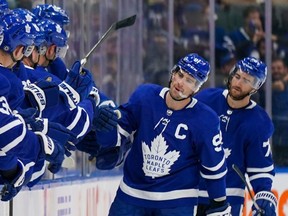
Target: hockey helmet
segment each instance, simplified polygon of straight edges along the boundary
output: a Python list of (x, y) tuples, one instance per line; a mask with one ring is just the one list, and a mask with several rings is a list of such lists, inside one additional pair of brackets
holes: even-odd
[(11, 11), (2, 16), (2, 22), (4, 38), (2, 43), (0, 46), (1, 49), (9, 53), (12, 53), (15, 49), (16, 47), (21, 45), (24, 46), (24, 52), (23, 54), (28, 57), (31, 53), (33, 49), (33, 47), (35, 36), (31, 33), (31, 29), (29, 25), (20, 17), (16, 14)]
[(55, 5), (49, 4), (39, 4), (41, 5), (37, 5), (34, 9), (33, 7), (32, 12), (39, 18), (37, 19), (42, 19), (44, 18), (52, 20), (62, 26), (66, 25), (70, 22), (69, 17), (64, 9), (61, 8)]
[(202, 84), (206, 82), (208, 78), (210, 71), (210, 63), (196, 53), (192, 53), (190, 54), (189, 54), (183, 58), (181, 58), (179, 62), (176, 64), (172, 70), (172, 72), (175, 71), (182, 70), (187, 73), (195, 79), (196, 79), (197, 83), (196, 84), (196, 90), (197, 92), (202, 85)]
[(237, 62), (236, 66), (231, 70), (230, 75), (230, 76), (234, 76), (235, 73), (239, 70), (242, 72), (244, 72), (254, 77), (254, 81), (252, 85), (253, 88), (257, 90), (262, 86), (266, 79), (267, 73), (267, 67), (265, 63), (253, 57), (247, 57)]
[(39, 21), (38, 26), (44, 31), (46, 43), (47, 47), (54, 44), (55, 46), (56, 44), (56, 57), (64, 58), (68, 49), (68, 45), (67, 42), (68, 38), (66, 32), (60, 25), (53, 21), (48, 19), (43, 19)]
[(44, 31), (42, 27), (38, 26), (38, 20), (36, 16), (30, 11), (26, 9), (21, 8), (17, 8), (13, 10), (13, 13), (17, 14), (20, 17), (24, 20), (25, 20), (28, 25), (30, 26), (31, 30), (30, 29), (30, 34), (35, 37), (34, 42), (34, 44), (37, 49), (39, 53), (39, 54), (44, 55), (46, 51), (46, 43)]

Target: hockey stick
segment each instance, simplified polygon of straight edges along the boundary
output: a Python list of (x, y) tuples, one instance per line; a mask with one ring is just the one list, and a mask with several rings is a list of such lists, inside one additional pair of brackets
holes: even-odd
[(132, 15), (134, 16), (131, 16), (122, 20), (116, 22), (111, 25), (110, 27), (104, 34), (100, 39), (92, 48), (87, 54), (81, 61), (81, 66), (82, 66), (87, 63), (87, 61), (92, 52), (101, 44), (103, 40), (104, 40), (110, 35), (119, 29), (122, 28), (130, 26), (134, 24), (136, 19), (136, 15)]
[(246, 180), (246, 179), (237, 165), (233, 164), (232, 167), (234, 170), (238, 175), (244, 183), (247, 188), (249, 195), (253, 203), (253, 204), (257, 210), (260, 214), (261, 215), (265, 213), (259, 206), (256, 202), (253, 196), (250, 188)]

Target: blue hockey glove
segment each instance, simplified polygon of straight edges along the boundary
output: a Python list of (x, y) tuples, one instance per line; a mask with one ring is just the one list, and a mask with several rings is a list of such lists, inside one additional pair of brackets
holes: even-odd
[(45, 159), (51, 164), (48, 166), (48, 170), (55, 174), (56, 173), (61, 169), (61, 166), (64, 159), (64, 155), (65, 151), (64, 146), (61, 145), (58, 141), (54, 140), (51, 139), (51, 138), (40, 132), (35, 132), (36, 136), (37, 134), (42, 145), (43, 152), (45, 156)]
[(49, 122), (48, 125), (48, 130), (47, 135), (53, 139), (56, 140), (61, 143), (64, 144), (65, 154), (67, 157), (71, 156), (71, 152), (76, 150), (76, 146), (75, 145), (78, 141), (75, 135), (69, 130), (65, 127), (60, 124), (52, 122)]
[(18, 160), (17, 168), (15, 169), (16, 175), (16, 177), (14, 173), (14, 176), (12, 178), (5, 175), (3, 171), (1, 173), (2, 178), (4, 182), (4, 185), (1, 191), (1, 201), (8, 201), (15, 197), (21, 189), (23, 185), (25, 178), (25, 171), (24, 166), (22, 162)]
[(209, 216), (230, 216), (231, 214), (231, 208), (230, 204), (225, 201), (221, 202), (212, 201), (212, 203), (210, 207), (206, 212), (206, 215)]
[[(96, 168), (100, 170), (109, 170), (114, 168), (122, 164), (128, 152), (131, 147), (131, 142), (126, 141), (128, 142), (124, 143), (122, 143), (121, 146), (117, 146), (105, 148), (100, 149), (97, 155), (96, 156)], [(90, 156), (90, 160), (92, 159)]]
[(64, 62), (60, 57), (56, 57), (53, 61), (50, 62), (47, 68), (49, 72), (56, 76), (61, 80), (65, 80), (65, 79), (67, 75), (68, 71)]
[(74, 145), (78, 142), (76, 136), (69, 130), (65, 127), (58, 123), (53, 122), (49, 122), (48, 119), (42, 118), (35, 118), (35, 114), (36, 110), (33, 108), (27, 108), (29, 109), (24, 109), (18, 110), (18, 114), (20, 114), (24, 120), (26, 124), (28, 129), (33, 131), (36, 132), (36, 131), (41, 132), (53, 139), (58, 141), (59, 142), (64, 144), (65, 151), (65, 155), (69, 157), (70, 155), (71, 157), (71, 151), (76, 151), (76, 146)]
[(40, 113), (47, 107), (52, 107), (57, 105), (58, 104), (59, 92), (59, 88), (57, 84), (53, 82), (42, 80), (36, 83), (31, 83), (24, 86), (23, 88), (25, 92), (26, 96), (31, 104), (31, 106), (37, 108)]
[(20, 108), (18, 109), (14, 111), (13, 110), (14, 114), (18, 115), (17, 114), (21, 116), (24, 120), (27, 126), (29, 125), (26, 123), (36, 119), (37, 111), (37, 109), (36, 108), (32, 108), (22, 109)]
[(121, 118), (121, 114), (119, 110), (117, 108), (113, 107), (110, 105), (101, 105), (96, 107), (93, 119), (93, 129), (95, 129), (99, 131), (111, 131), (116, 127), (117, 127), (119, 117), (120, 118)]
[(71, 108), (75, 108), (75, 107), (79, 102), (88, 97), (89, 94), (93, 87), (94, 83), (91, 72), (90, 71), (86, 69), (81, 67), (81, 63), (77, 60), (73, 65), (65, 80), (60, 85), (59, 83), (60, 93)]
[(100, 147), (101, 146), (97, 144), (96, 136), (96, 132), (94, 131), (90, 131), (90, 132), (86, 134), (82, 140), (76, 145), (77, 149), (81, 151), (89, 154), (94, 156), (98, 154)]
[(278, 214), (276, 213), (277, 207), (277, 200), (275, 196), (272, 192), (266, 191), (261, 191), (255, 194), (255, 201), (259, 207), (260, 208), (260, 212), (256, 207), (254, 204), (252, 207), (252, 215), (255, 216), (262, 216), (260, 215), (267, 216), (275, 216)]

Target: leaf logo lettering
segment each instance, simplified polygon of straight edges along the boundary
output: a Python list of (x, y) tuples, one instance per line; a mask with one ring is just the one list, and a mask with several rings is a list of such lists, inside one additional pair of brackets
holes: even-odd
[(167, 145), (165, 140), (161, 133), (151, 142), (151, 150), (149, 147), (145, 142), (142, 142), (143, 161), (143, 165), (142, 169), (147, 177), (148, 176), (149, 176), (153, 178), (168, 175), (171, 169), (171, 167), (179, 157), (180, 155), (179, 151), (175, 151), (177, 150), (167, 152), (168, 145)]

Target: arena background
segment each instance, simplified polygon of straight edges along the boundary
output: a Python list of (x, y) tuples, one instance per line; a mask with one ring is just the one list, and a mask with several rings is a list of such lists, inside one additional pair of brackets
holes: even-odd
[[(45, 3), (54, 4), (63, 8), (69, 14), (70, 22), (66, 30), (70, 32), (69, 47), (65, 60), (68, 68), (72, 67), (73, 61), (82, 59), (101, 37), (112, 23), (135, 14), (137, 15), (135, 25), (118, 30), (106, 40), (91, 55), (86, 66), (92, 73), (98, 87), (119, 104), (125, 102), (136, 86), (142, 83), (150, 82), (167, 85), (169, 80), (170, 71), (174, 63), (182, 56), (195, 51), (210, 61), (212, 68), (209, 80), (203, 88), (221, 86), (227, 76), (223, 71), (224, 64), (233, 60), (230, 56), (220, 55), (217, 40), (219, 29), (229, 32), (243, 25), (243, 12), (248, 6), (255, 5), (260, 7), (265, 35), (262, 45), (259, 49), (262, 58), (268, 66), (268, 77), (263, 89), (265, 100), (264, 107), (271, 117), (273, 108), (276, 104), (272, 102), (272, 82), (271, 69), (272, 57), (276, 51), (287, 64), (288, 55), (286, 51), (288, 47), (288, 0), (240, 0), (135, 0), (65, 0), (49, 1), (7, 0), (11, 9), (19, 7), (30, 9), (36, 5)], [(9, 216), (39, 216), (43, 215), (52, 216), (68, 215), (83, 216), (94, 215), (105, 216), (114, 197), (122, 172), (122, 167), (107, 171), (97, 170), (92, 162), (88, 162), (88, 155), (78, 152), (73, 155), (75, 166), (70, 169), (63, 168), (57, 175), (48, 175), (44, 177), (40, 184), (32, 188), (24, 188), (14, 200), (9, 203), (0, 202), (0, 215)], [(288, 215), (288, 186), (287, 182), (288, 174), (288, 143), (276, 149), (277, 143), (271, 141), (277, 174), (275, 179), (274, 190), (279, 199), (278, 212), (280, 216)], [(247, 213), (251, 204), (247, 192)], [(277, 50), (280, 46), (281, 52)]]

